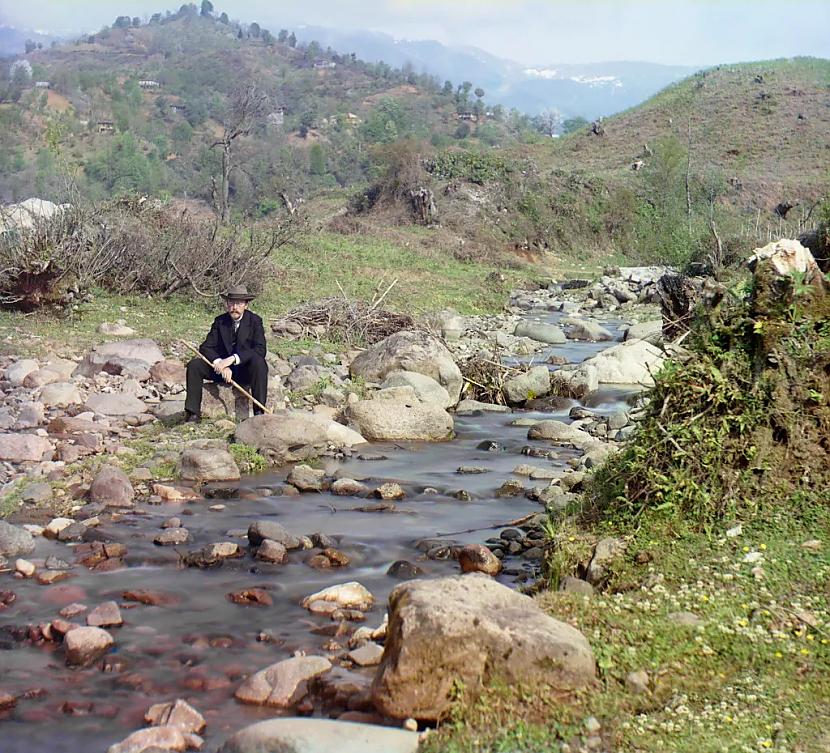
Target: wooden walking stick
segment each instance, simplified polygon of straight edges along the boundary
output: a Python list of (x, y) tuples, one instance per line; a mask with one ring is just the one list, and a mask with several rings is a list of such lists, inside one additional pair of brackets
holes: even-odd
[[(232, 378), (228, 383), (266, 413), (272, 415), (273, 411), (264, 405), (251, 395), (251, 394), (235, 381)], [(213, 369), (213, 364), (194, 346), (190, 343), (181, 339), (179, 342), (187, 347), (191, 350), (207, 364)]]

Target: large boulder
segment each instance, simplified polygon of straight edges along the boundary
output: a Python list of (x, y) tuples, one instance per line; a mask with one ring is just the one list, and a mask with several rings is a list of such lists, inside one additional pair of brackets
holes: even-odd
[(393, 371), (388, 374), (381, 387), (386, 388), (408, 386), (413, 389), (418, 399), (423, 403), (433, 404), (443, 408), (449, 408), (457, 402), (452, 399), (446, 389), (433, 378), (417, 372), (407, 371)]
[(534, 366), (526, 372), (517, 375), (506, 380), (503, 391), (508, 402), (512, 404), (519, 404), (546, 395), (550, 390), (551, 382), (550, 371), (546, 365)]
[(96, 475), (90, 487), (90, 500), (94, 503), (112, 507), (132, 507), (135, 493), (128, 477), (124, 471), (114, 466), (105, 466)]
[(277, 463), (299, 462), (316, 456), (330, 444), (340, 447), (350, 447), (367, 441), (361, 435), (345, 426), (326, 417), (304, 411), (286, 410), (278, 410), (273, 413), (255, 416), (239, 424), (236, 429), (235, 437), (236, 441), (252, 446)]
[(566, 344), (566, 338), (561, 328), (552, 324), (522, 320), (516, 326), (513, 334), (518, 337), (526, 337), (538, 342), (549, 344)]
[(85, 404), (85, 408), (96, 413), (108, 416), (116, 416), (137, 415), (147, 412), (147, 406), (133, 394), (125, 393), (97, 393), (89, 396)]
[(755, 249), (747, 264), (754, 272), (760, 263), (768, 265), (777, 277), (786, 277), (801, 276), (805, 284), (809, 284), (823, 290), (826, 286), (823, 276), (811, 252), (797, 240), (791, 239), (783, 239), (769, 243), (761, 248)]
[(372, 684), (372, 700), (380, 712), (391, 717), (438, 720), (449, 710), (454, 687), (459, 681), (473, 694), (492, 679), (508, 683), (545, 684), (557, 691), (567, 691), (583, 687), (593, 680), (595, 673), (594, 659), (588, 642), (578, 630), (545, 614), (530, 597), (522, 595), (484, 575), (476, 574), (402, 583), (389, 596), (389, 623), (383, 660)]
[(31, 553), (35, 547), (34, 539), (28, 531), (0, 520), (0, 556), (7, 557), (15, 557)]
[(37, 461), (43, 460), (45, 455), (52, 453), (52, 446), (48, 438), (30, 434), (0, 434), (0, 460), (14, 462)]
[(137, 376), (139, 372), (143, 372), (149, 379), (149, 369), (155, 364), (164, 360), (164, 356), (156, 343), (148, 339), (130, 339), (121, 341), (104, 343), (97, 346), (85, 356), (74, 371), (75, 376), (93, 376), (103, 370), (113, 373), (127, 373), (131, 376)]
[(583, 319), (576, 317), (567, 317), (562, 320), (567, 338), (572, 340), (593, 341), (597, 342), (602, 341), (610, 341), (614, 339), (614, 335), (600, 324), (596, 321)]
[(350, 364), (350, 373), (354, 376), (360, 376), (369, 381), (381, 382), (393, 371), (408, 371), (420, 373), (433, 378), (446, 389), (454, 404), (458, 402), (463, 384), (463, 377), (450, 352), (438, 339), (426, 333), (418, 331), (401, 331), (386, 338), (360, 353)]
[(643, 340), (629, 340), (609, 348), (583, 362), (583, 366), (595, 367), (597, 380), (600, 384), (636, 384), (650, 386), (654, 383), (653, 377), (660, 369), (665, 359), (665, 354), (652, 344)]
[(178, 465), (181, 478), (188, 480), (208, 481), (240, 480), (240, 471), (231, 454), (226, 449), (212, 448), (207, 449), (189, 448), (183, 452)]
[(67, 407), (67, 406), (81, 403), (82, 399), (76, 385), (70, 382), (55, 382), (42, 387), (39, 398), (40, 402), (46, 407)]
[(352, 427), (370, 441), (398, 441), (403, 440), (426, 441), (442, 441), (451, 438), (454, 426), (452, 416), (445, 410), (437, 405), (420, 402), (411, 388), (399, 387), (380, 391), (373, 400), (361, 400), (350, 405), (346, 411), (346, 417)]
[(418, 753), (419, 737), (417, 732), (375, 725), (319, 718), (295, 718), (275, 718), (253, 724), (235, 733), (220, 748), (219, 753), (265, 753), (269, 751), (276, 753), (363, 753)]

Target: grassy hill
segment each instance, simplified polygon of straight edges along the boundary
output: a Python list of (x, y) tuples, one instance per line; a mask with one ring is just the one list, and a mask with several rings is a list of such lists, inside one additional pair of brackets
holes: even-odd
[(724, 175), (740, 184), (734, 187), (735, 202), (771, 209), (781, 201), (817, 198), (828, 190), (828, 161), (830, 157), (830, 60), (798, 58), (716, 67), (698, 73), (670, 87), (639, 106), (604, 121), (604, 136), (598, 137), (586, 128), (566, 138), (549, 151), (551, 166), (583, 170), (627, 179), (633, 163), (640, 159), (649, 160), (645, 147), (671, 135), (690, 147), (695, 169), (717, 167)]

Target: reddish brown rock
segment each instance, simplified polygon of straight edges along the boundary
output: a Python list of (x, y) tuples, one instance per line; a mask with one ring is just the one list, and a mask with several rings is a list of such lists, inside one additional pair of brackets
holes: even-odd
[(489, 548), (481, 544), (472, 544), (463, 547), (459, 552), (458, 557), (458, 561), (463, 573), (479, 572), (494, 576), (500, 572), (501, 568), (501, 561), (491, 552)]
[(64, 416), (60, 416), (51, 420), (47, 426), (47, 430), (49, 434), (58, 436), (67, 435), (97, 432), (101, 431), (101, 425), (94, 422), (72, 417)]
[(9, 693), (0, 690), (0, 711), (4, 711), (13, 708), (17, 702), (17, 698)]
[(124, 624), (119, 607), (115, 601), (106, 601), (95, 608), (87, 615), (87, 625), (95, 627), (118, 627)]
[(83, 544), (75, 548), (76, 561), (88, 568), (97, 571), (108, 571), (124, 566), (123, 559), (127, 552), (126, 546), (119, 543), (108, 543), (94, 542), (89, 544)]
[(274, 603), (272, 597), (265, 590), (258, 588), (249, 588), (233, 592), (227, 594), (227, 598), (232, 602), (239, 605), (266, 606), (270, 606)]
[(72, 573), (64, 570), (45, 570), (37, 573), (35, 580), (42, 585), (49, 585), (72, 577)]
[(179, 603), (179, 598), (171, 594), (147, 589), (136, 589), (123, 592), (121, 597), (126, 601), (136, 602), (150, 606), (171, 606)]
[(128, 477), (121, 469), (113, 466), (105, 466), (97, 474), (90, 488), (90, 500), (94, 503), (102, 504), (109, 507), (132, 507), (135, 493)]
[(186, 380), (186, 372), (185, 368), (181, 363), (176, 361), (165, 360), (154, 364), (149, 370), (150, 376), (153, 382), (170, 385), (175, 384), (184, 384)]
[(16, 594), (12, 591), (6, 590), (2, 590), (0, 593), (0, 611), (6, 608), (12, 604), (16, 601)]

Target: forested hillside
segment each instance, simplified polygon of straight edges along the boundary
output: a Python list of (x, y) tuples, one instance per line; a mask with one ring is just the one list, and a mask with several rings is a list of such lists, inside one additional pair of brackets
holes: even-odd
[(285, 31), (272, 33), (256, 24), (232, 24), (223, 12), (199, 12), (195, 5), (184, 5), (177, 13), (156, 14), (146, 23), (123, 16), (98, 33), (69, 44), (34, 51), (3, 68), (0, 146), (0, 193), (4, 200), (17, 200), (33, 194), (56, 198), (70, 175), (86, 193), (96, 198), (129, 191), (210, 198), (211, 178), (219, 175), (221, 150), (213, 146), (235, 123), (238, 92), (256, 86), (257, 106), (234, 148), (233, 203), (241, 212), (268, 213), (272, 198), (286, 192), (293, 200), (309, 192), (364, 181), (372, 168), (371, 147), (405, 138), (421, 138), (440, 148), (462, 138), (492, 144), (505, 140), (508, 129), (501, 109), (487, 110), (482, 92), (466, 81), (457, 85), (382, 64), (370, 64), (312, 43), (297, 45), (295, 36)]

